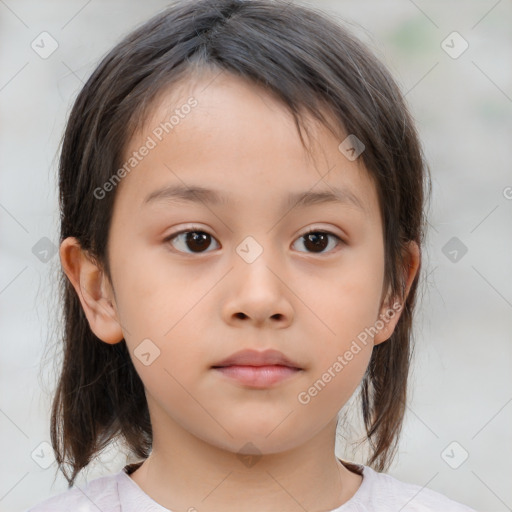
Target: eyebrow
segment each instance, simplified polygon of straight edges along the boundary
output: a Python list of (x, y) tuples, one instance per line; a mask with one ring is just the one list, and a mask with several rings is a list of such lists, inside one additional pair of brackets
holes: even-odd
[[(220, 205), (230, 205), (230, 199), (228, 195), (221, 191), (210, 189), (197, 185), (186, 186), (179, 184), (159, 188), (147, 195), (143, 202), (143, 205), (156, 202), (190, 202)], [(355, 206), (363, 212), (367, 212), (361, 201), (352, 191), (347, 188), (340, 189), (335, 187), (330, 187), (330, 189), (319, 191), (309, 191), (289, 193), (283, 204), (283, 209), (289, 209), (295, 207), (306, 207), (314, 205), (332, 203), (352, 205)]]

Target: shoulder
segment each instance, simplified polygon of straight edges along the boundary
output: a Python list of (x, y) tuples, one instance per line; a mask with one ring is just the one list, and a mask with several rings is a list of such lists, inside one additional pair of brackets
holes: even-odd
[(475, 510), (461, 503), (455, 501), (440, 493), (419, 485), (404, 482), (384, 473), (380, 473), (367, 466), (363, 466), (363, 482), (353, 498), (362, 512), (367, 510), (392, 511), (400, 510), (402, 512), (476, 512)]
[(103, 512), (120, 512), (119, 496), (117, 483), (121, 472), (97, 478), (88, 482), (84, 485), (76, 486), (49, 498), (37, 504), (25, 512), (67, 512), (72, 510), (74, 512), (98, 512), (99, 509)]

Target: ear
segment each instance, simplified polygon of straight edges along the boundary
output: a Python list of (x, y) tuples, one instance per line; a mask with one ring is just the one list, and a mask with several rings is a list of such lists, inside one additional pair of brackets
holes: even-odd
[(398, 298), (392, 297), (389, 289), (378, 316), (380, 320), (379, 325), (384, 324), (383, 328), (378, 331), (374, 338), (374, 345), (377, 345), (389, 339), (393, 332), (400, 317), (407, 297), (413, 281), (418, 271), (420, 263), (420, 251), (417, 243), (413, 241), (409, 241), (407, 245), (407, 251), (406, 258), (408, 262), (407, 271), (405, 277), (405, 284), (403, 296)]
[(76, 291), (91, 329), (98, 338), (109, 344), (114, 344), (123, 340), (123, 334), (119, 320), (112, 287), (104, 272), (81, 247), (77, 239), (73, 237), (68, 237), (61, 244), (59, 252), (61, 264), (65, 273)]

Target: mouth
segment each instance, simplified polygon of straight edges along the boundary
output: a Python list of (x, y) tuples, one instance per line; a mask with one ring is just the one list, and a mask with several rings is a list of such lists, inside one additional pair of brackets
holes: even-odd
[(262, 389), (270, 387), (289, 379), (305, 370), (297, 363), (293, 361), (280, 352), (275, 350), (267, 350), (263, 352), (259, 352), (254, 350), (242, 350), (212, 366), (212, 369), (231, 381), (235, 381), (245, 386)]
[(301, 369), (293, 368), (287, 366), (273, 365), (259, 366), (233, 365), (224, 367), (213, 367), (213, 369), (229, 379), (236, 381), (246, 386), (257, 388), (267, 388), (288, 379), (303, 371)]

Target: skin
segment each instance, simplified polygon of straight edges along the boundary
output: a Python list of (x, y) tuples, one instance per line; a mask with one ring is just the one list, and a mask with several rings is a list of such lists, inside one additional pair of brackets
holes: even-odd
[[(400, 315), (396, 314), (323, 389), (305, 405), (298, 401), (299, 392), (307, 391), (366, 328), (372, 326), (393, 303), (384, 289), (384, 242), (376, 189), (360, 159), (351, 162), (337, 149), (343, 138), (334, 137), (326, 128), (311, 121), (315, 159), (308, 158), (291, 116), (276, 99), (244, 80), (223, 73), (215, 78), (203, 77), (160, 99), (143, 130), (130, 141), (126, 156), (140, 147), (154, 128), (193, 94), (199, 103), (118, 185), (109, 241), (112, 283), (71, 237), (63, 241), (60, 250), (61, 265), (77, 291), (93, 332), (105, 343), (119, 343), (124, 337), (135, 367), (145, 387), (153, 429), (153, 452), (131, 478), (154, 500), (171, 510), (232, 511), (329, 511), (350, 500), (363, 479), (340, 464), (334, 452), (337, 415), (362, 380), (374, 346), (389, 339)], [(269, 389), (251, 389), (220, 375), (210, 366), (243, 348), (275, 348), (301, 364), (302, 371)], [(163, 186), (182, 183), (217, 189), (230, 194), (229, 204), (163, 200), (143, 205), (145, 196)], [(289, 192), (328, 190), (332, 187), (348, 188), (359, 198), (364, 210), (350, 203), (330, 203), (283, 209), (281, 204)], [(185, 243), (184, 234), (170, 242), (166, 237), (193, 224), (192, 230), (209, 233), (202, 252), (193, 252), (197, 245)], [(240, 257), (235, 249), (250, 235), (264, 251), (250, 264)], [(161, 354), (146, 367), (133, 352), (148, 337)], [(344, 244), (331, 235), (319, 251), (302, 236), (310, 227), (339, 236)], [(411, 242), (406, 295), (417, 272), (420, 257), (417, 245)], [(240, 460), (243, 453), (258, 455), (251, 463)]]

